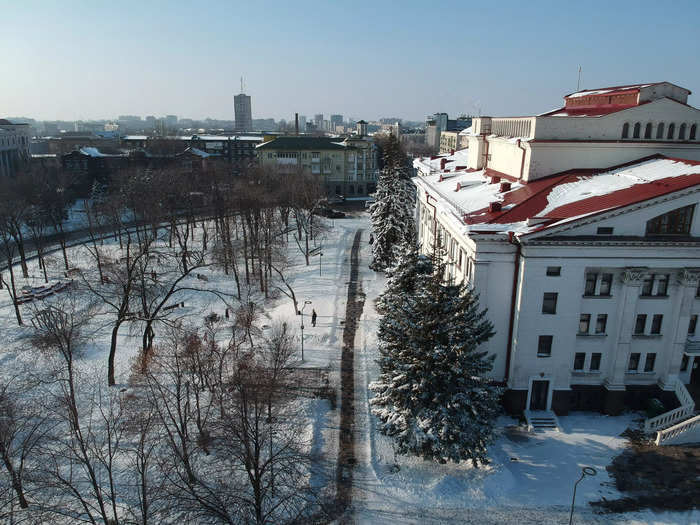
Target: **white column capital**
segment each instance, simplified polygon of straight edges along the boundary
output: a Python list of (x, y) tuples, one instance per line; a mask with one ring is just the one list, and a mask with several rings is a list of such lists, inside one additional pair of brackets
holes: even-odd
[(678, 283), (683, 286), (693, 287), (697, 287), (700, 280), (700, 268), (684, 268), (679, 271), (677, 275)]
[(648, 267), (629, 267), (624, 269), (620, 277), (623, 284), (631, 286), (640, 286), (643, 282), (644, 277), (648, 272)]

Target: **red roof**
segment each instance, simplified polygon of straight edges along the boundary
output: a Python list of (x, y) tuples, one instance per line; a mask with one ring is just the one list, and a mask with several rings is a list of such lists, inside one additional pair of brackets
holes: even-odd
[[(545, 219), (539, 229), (543, 229), (556, 222), (627, 206), (700, 184), (700, 161), (670, 158), (662, 155), (655, 155), (603, 170), (573, 170), (530, 182), (505, 194), (501, 205), (502, 211), (489, 212), (488, 208), (475, 211), (464, 219), (467, 224), (510, 224), (533, 218)], [(607, 172), (621, 168), (635, 168), (653, 160), (665, 160), (683, 164), (692, 168), (679, 175), (671, 174), (667, 177), (656, 178), (647, 182), (638, 183), (607, 193), (564, 203), (542, 214), (550, 204), (549, 197), (554, 189), (563, 185), (594, 180), (595, 175), (615, 175)]]

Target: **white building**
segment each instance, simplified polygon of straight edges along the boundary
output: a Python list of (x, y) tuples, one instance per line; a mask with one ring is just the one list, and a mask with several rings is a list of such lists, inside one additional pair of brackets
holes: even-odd
[(700, 111), (687, 105), (688, 90), (666, 83), (607, 88), (567, 95), (565, 108), (541, 116), (503, 119), (475, 117), (468, 150), (414, 161), (417, 171), (419, 240), (427, 253), (439, 236), (449, 255), (449, 277), (467, 281), (475, 288), (497, 331), (485, 348), (496, 357), (492, 377), (507, 384), (506, 405), (510, 411), (596, 409), (617, 414), (625, 405), (636, 407), (652, 396), (674, 403), (682, 384), (700, 385), (700, 328), (695, 332), (700, 308), (700, 211), (700, 141), (697, 133)]
[(30, 135), (30, 126), (27, 124), (16, 124), (4, 119), (0, 119), (0, 177), (13, 175), (23, 164), (27, 163), (30, 157), (29, 151)]

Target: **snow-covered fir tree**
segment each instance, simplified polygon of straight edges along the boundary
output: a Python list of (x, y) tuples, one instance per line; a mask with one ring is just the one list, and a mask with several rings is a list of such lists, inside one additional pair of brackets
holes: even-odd
[(487, 446), (492, 438), (495, 419), (499, 413), (500, 388), (490, 385), (487, 376), (492, 367), (493, 358), (477, 348), (494, 334), (493, 327), (479, 307), (478, 298), (466, 285), (446, 283), (443, 279), (445, 268), (439, 255), (429, 259), (422, 256), (414, 248), (406, 251), (392, 270), (388, 285), (377, 306), (381, 316), (379, 325), (380, 377), (369, 386), (376, 393), (371, 402), (373, 415), (378, 416), (380, 432), (394, 439), (399, 453), (414, 455), (441, 463), (470, 460), (476, 466), (487, 462)]
[(370, 213), (374, 240), (373, 245), (373, 259), (369, 266), (376, 271), (384, 271), (396, 263), (398, 247), (405, 243), (415, 243), (416, 236), (414, 215), (415, 203), (415, 188), (406, 173), (406, 162), (405, 157), (396, 139), (391, 136), (385, 145), (384, 166), (379, 178), (376, 191), (374, 195), (375, 201), (370, 207)]

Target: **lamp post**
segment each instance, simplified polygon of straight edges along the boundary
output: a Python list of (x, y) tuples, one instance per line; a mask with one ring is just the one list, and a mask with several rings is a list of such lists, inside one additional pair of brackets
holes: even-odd
[(587, 476), (594, 476), (598, 473), (594, 468), (585, 466), (587, 467), (582, 467), (581, 477), (575, 482), (572, 500), (569, 525), (572, 525), (573, 521), (573, 516), (577, 485), (581, 481)]
[(304, 329), (304, 308), (308, 305), (312, 303), (313, 302), (306, 300), (308, 301), (304, 301), (304, 305), (302, 306), (301, 313), (301, 349), (302, 363), (304, 360), (304, 337), (303, 333)]
[(321, 261), (323, 254), (322, 252), (319, 252), (319, 276), (321, 276)]

